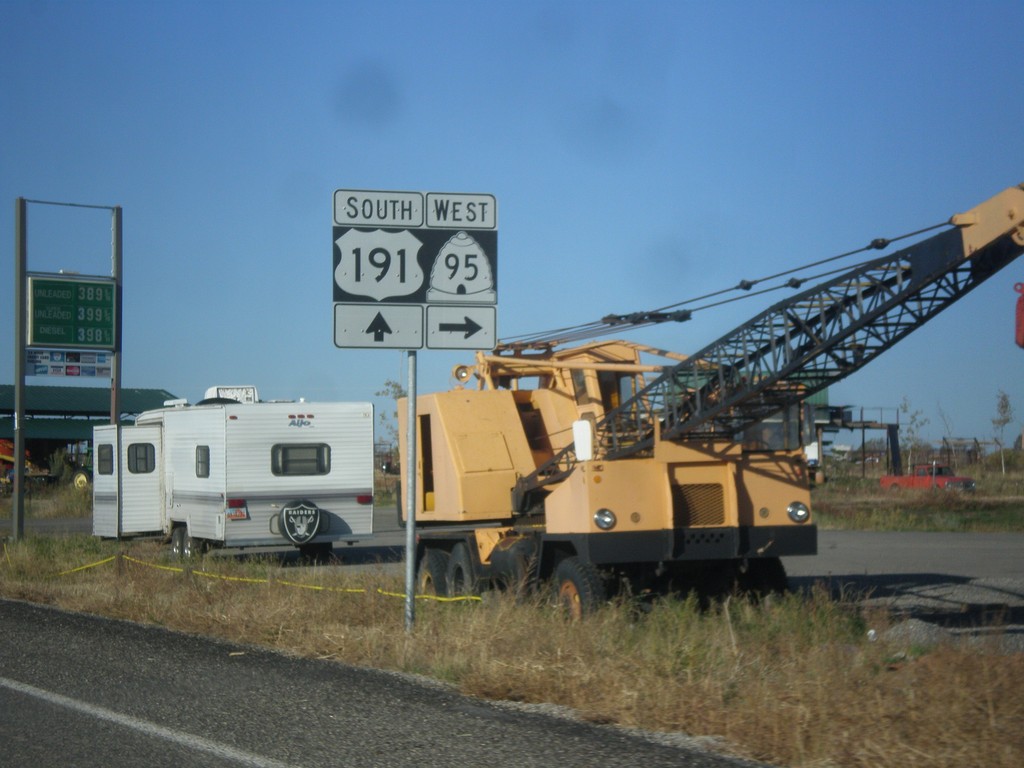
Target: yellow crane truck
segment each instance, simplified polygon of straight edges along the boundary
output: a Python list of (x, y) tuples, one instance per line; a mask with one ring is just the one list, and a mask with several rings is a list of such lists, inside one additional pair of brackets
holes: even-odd
[[(688, 358), (624, 341), (592, 341), (565, 347), (557, 337), (506, 343), (453, 370), (455, 388), (417, 397), (415, 452), (407, 444), (406, 404), (399, 406), (400, 460), (415, 464), (418, 590), (447, 595), (473, 594), (491, 586), (533, 589), (547, 583), (573, 614), (584, 614), (617, 592), (636, 595), (697, 590), (710, 596), (734, 589), (773, 591), (786, 588), (782, 557), (816, 554), (817, 544), (803, 443), (814, 432), (803, 405), (809, 396), (855, 372), (1024, 252), (1024, 187), (1008, 189), (942, 225), (941, 231), (898, 251), (845, 268), (809, 289), (794, 277), (782, 284), (797, 291)], [(690, 318), (687, 310), (606, 316), (599, 325), (608, 331)], [(877, 239), (861, 251), (887, 249), (892, 241)]]

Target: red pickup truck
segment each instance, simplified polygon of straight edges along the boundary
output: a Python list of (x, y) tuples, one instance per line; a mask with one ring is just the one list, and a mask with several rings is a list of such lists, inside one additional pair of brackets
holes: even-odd
[(956, 475), (949, 466), (933, 463), (915, 465), (910, 473), (906, 475), (886, 475), (881, 478), (880, 483), (883, 488), (895, 491), (907, 488), (912, 489), (928, 489), (935, 488), (947, 490), (975, 491), (975, 482), (972, 478)]

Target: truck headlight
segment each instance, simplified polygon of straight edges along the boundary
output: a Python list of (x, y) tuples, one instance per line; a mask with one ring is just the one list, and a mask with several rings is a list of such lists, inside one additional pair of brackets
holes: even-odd
[(616, 515), (610, 509), (602, 508), (595, 513), (593, 518), (596, 526), (602, 530), (610, 530), (616, 525), (617, 521)]
[(806, 504), (796, 501), (790, 504), (787, 508), (787, 513), (790, 519), (795, 523), (804, 523), (810, 518), (810, 511)]

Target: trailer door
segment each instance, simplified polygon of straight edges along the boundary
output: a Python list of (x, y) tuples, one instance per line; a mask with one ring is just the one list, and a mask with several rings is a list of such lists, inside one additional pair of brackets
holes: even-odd
[[(94, 474), (94, 518), (93, 531), (95, 535), (116, 537), (120, 536), (162, 532), (164, 528), (164, 498), (162, 476), (162, 426), (157, 424), (119, 428), (120, 435), (114, 428), (96, 428), (96, 468)], [(119, 461), (112, 461), (112, 457), (119, 453)], [(118, 508), (120, 508), (120, 524), (118, 524)]]
[(93, 534), (97, 536), (110, 537), (117, 537), (119, 533), (118, 518), (118, 463), (116, 459), (118, 442), (118, 428), (113, 425), (94, 428), (93, 526)]

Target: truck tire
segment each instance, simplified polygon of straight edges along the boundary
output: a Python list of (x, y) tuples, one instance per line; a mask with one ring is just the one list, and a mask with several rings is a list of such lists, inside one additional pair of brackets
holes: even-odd
[(464, 542), (459, 542), (452, 549), (446, 571), (447, 587), (449, 596), (453, 597), (478, 595), (480, 591), (479, 581), (476, 572), (468, 547)]
[(739, 578), (739, 585), (742, 591), (749, 593), (752, 597), (761, 598), (771, 595), (783, 594), (788, 591), (788, 580), (783, 563), (779, 557), (752, 559), (748, 562), (746, 568), (741, 570)]
[(592, 563), (575, 556), (570, 556), (560, 561), (554, 570), (554, 596), (557, 604), (563, 608), (571, 619), (579, 620), (595, 611), (607, 598), (600, 572)]
[(522, 552), (512, 551), (504, 562), (502, 571), (494, 575), (493, 581), (501, 590), (521, 597), (529, 592), (531, 584), (530, 564), (527, 555)]
[(447, 574), (450, 557), (447, 551), (433, 547), (428, 547), (424, 549), (417, 573), (417, 589), (419, 594), (441, 597), (449, 597)]

